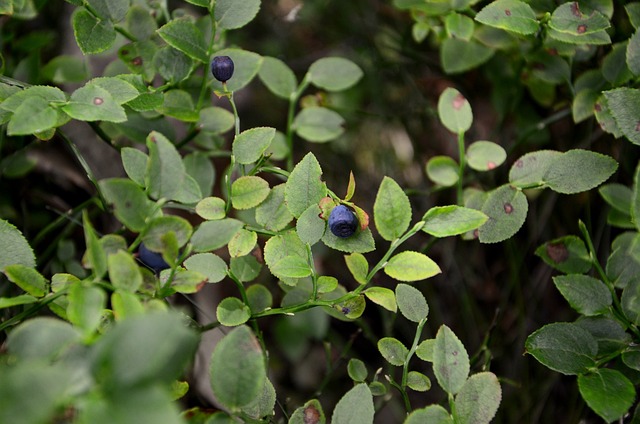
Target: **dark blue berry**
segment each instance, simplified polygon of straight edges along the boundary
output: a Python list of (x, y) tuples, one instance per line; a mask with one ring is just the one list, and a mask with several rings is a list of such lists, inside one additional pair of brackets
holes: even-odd
[(355, 213), (347, 207), (343, 205), (338, 205), (331, 211), (328, 222), (330, 230), (336, 237), (345, 238), (352, 236), (356, 231), (359, 224)]
[(138, 257), (141, 262), (156, 272), (169, 268), (169, 266), (163, 258), (161, 254), (150, 250), (141, 242), (138, 249)]
[(211, 65), (211, 71), (214, 77), (219, 81), (224, 83), (230, 79), (233, 75), (234, 69), (234, 63), (229, 56), (217, 56), (212, 59)]

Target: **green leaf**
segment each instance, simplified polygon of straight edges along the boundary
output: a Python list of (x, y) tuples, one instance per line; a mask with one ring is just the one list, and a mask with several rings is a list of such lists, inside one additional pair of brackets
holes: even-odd
[(114, 287), (117, 289), (130, 292), (135, 293), (142, 284), (143, 280), (142, 275), (132, 256), (128, 253), (120, 249), (117, 253), (108, 255), (107, 261), (110, 280)]
[(497, 378), (492, 372), (482, 372), (473, 375), (467, 380), (455, 399), (455, 408), (458, 419), (461, 424), (487, 424), (491, 422), (500, 404), (502, 397), (501, 387)]
[(272, 188), (264, 202), (263, 202), (255, 209), (255, 218), (257, 223), (270, 231), (279, 231), (283, 229), (293, 220), (293, 216), (289, 210), (285, 201), (285, 193), (286, 185), (283, 183)]
[(391, 277), (400, 281), (417, 281), (429, 278), (440, 273), (441, 269), (434, 261), (427, 256), (421, 253), (412, 251), (404, 251), (391, 258), (384, 268), (385, 273)]
[[(234, 73), (232, 77), (226, 84), (227, 90), (232, 92), (240, 90), (250, 83), (257, 74), (261, 67), (263, 58), (258, 54), (248, 51), (233, 48), (229, 48), (215, 52), (215, 56), (228, 56), (234, 61)], [(211, 85), (217, 92), (224, 92), (221, 82), (212, 77)]]
[(250, 286), (246, 291), (248, 302), (252, 313), (258, 313), (263, 311), (271, 307), (273, 303), (273, 298), (270, 291), (264, 286), (260, 284), (255, 284)]
[(624, 289), (620, 301), (623, 311), (628, 320), (637, 325), (640, 324), (640, 280), (633, 278), (628, 283)]
[(197, 125), (202, 131), (209, 132), (216, 134), (220, 134), (228, 131), (234, 127), (235, 118), (233, 114), (225, 109), (218, 107), (209, 107), (201, 109)]
[(128, 179), (120, 178), (111, 178), (99, 181), (99, 186), (107, 202), (114, 207), (114, 213), (117, 219), (129, 229), (135, 232), (140, 232), (145, 228), (147, 219), (151, 218), (155, 207), (154, 202), (150, 201), (142, 189), (134, 182)]
[(496, 243), (507, 239), (514, 235), (520, 228), (523, 224), (526, 218), (528, 207), (528, 203), (526, 197), (521, 190), (517, 189), (510, 185), (504, 185), (489, 193), (488, 198), (482, 208), (482, 212), (489, 217), (488, 221), (478, 229), (479, 239), (481, 243)]
[(358, 384), (346, 393), (337, 404), (333, 412), (331, 423), (334, 424), (372, 424), (374, 417), (374, 407), (372, 395), (369, 387), (365, 384)]
[(244, 209), (250, 209), (259, 205), (267, 198), (270, 190), (268, 182), (260, 177), (254, 176), (242, 176), (233, 182), (231, 186), (231, 194), (232, 204), (235, 209), (243, 210)]
[(101, 77), (93, 79), (86, 84), (86, 86), (97, 86), (109, 92), (116, 103), (121, 104), (126, 103), (136, 98), (139, 94), (138, 90), (130, 83), (120, 78), (114, 77)]
[(244, 256), (248, 254), (253, 250), (256, 245), (257, 241), (257, 234), (253, 231), (243, 229), (239, 229), (234, 235), (229, 242), (228, 247), (229, 253), (231, 257), (235, 257)]
[(273, 274), (281, 278), (303, 278), (311, 275), (312, 271), (306, 258), (296, 255), (289, 256), (286, 256), (274, 263), (270, 265), (270, 269)]
[(6, 344), (6, 348), (10, 354), (22, 360), (28, 360), (41, 359), (53, 361), (57, 359), (71, 349), (81, 342), (79, 333), (70, 323), (49, 317), (36, 317), (23, 322), (10, 332)]
[(449, 87), (443, 91), (439, 98), (438, 105), (438, 115), (443, 125), (450, 131), (457, 134), (465, 132), (470, 129), (473, 120), (473, 116), (470, 104), (464, 96), (456, 89)]
[(215, 168), (214, 168), (210, 158), (204, 153), (200, 152), (193, 152), (183, 158), (183, 162), (187, 174), (195, 180), (200, 189), (201, 194), (206, 195), (212, 192), (215, 179)]
[(428, 391), (431, 387), (431, 382), (429, 378), (425, 375), (419, 372), (415, 371), (410, 371), (407, 375), (407, 386), (415, 391), (424, 392)]
[(372, 287), (364, 291), (364, 295), (371, 301), (394, 313), (397, 312), (397, 306), (396, 297), (393, 291), (387, 288), (381, 287)]
[(350, 378), (356, 382), (364, 382), (366, 379), (368, 373), (366, 367), (365, 363), (363, 361), (356, 358), (351, 358), (348, 363), (347, 368), (348, 374)]
[(487, 221), (488, 217), (482, 212), (474, 209), (453, 205), (439, 207), (434, 207), (428, 210), (423, 217), (424, 224), (421, 230), (435, 237), (442, 238), (462, 234), (477, 229)]
[(83, 212), (83, 224), (86, 247), (86, 253), (85, 253), (88, 263), (88, 267), (92, 269), (95, 279), (98, 279), (105, 275), (107, 271), (107, 257), (104, 249), (100, 243), (93, 227), (89, 220), (86, 208)]
[(624, 416), (634, 403), (636, 393), (632, 382), (619, 371), (611, 369), (602, 368), (588, 374), (582, 374), (578, 376), (578, 387), (582, 396), (589, 407), (607, 422), (612, 422)]
[(242, 412), (256, 419), (269, 416), (273, 416), (276, 402), (276, 394), (275, 389), (269, 379), (267, 378), (261, 394), (254, 402), (242, 408)]
[(453, 424), (453, 420), (447, 411), (441, 405), (430, 405), (429, 407), (414, 410), (408, 415), (403, 424), (422, 424), (426, 423), (433, 424)]
[(618, 183), (610, 183), (608, 184), (603, 184), (598, 191), (601, 196), (605, 201), (609, 205), (621, 213), (629, 215), (631, 212), (631, 200), (633, 193), (630, 188)]
[(225, 297), (218, 305), (216, 309), (216, 317), (221, 324), (227, 326), (237, 326), (243, 324), (248, 321), (251, 316), (251, 309), (239, 299), (234, 297)]
[(621, 351), (625, 349), (631, 341), (631, 337), (620, 324), (612, 318), (605, 316), (596, 316), (592, 317), (581, 317), (574, 323), (589, 332), (596, 341), (598, 345), (598, 356), (607, 356)]
[(534, 11), (527, 3), (517, 0), (497, 0), (484, 7), (476, 16), (474, 20), (489, 26), (502, 29), (524, 35), (528, 35), (536, 33), (540, 27)]
[(345, 122), (343, 118), (337, 113), (332, 110), (322, 107), (313, 106), (305, 108), (297, 114), (293, 122), (292, 129), (302, 138), (308, 141), (321, 143), (333, 140), (339, 137), (344, 131), (343, 126)]
[(182, 52), (170, 46), (165, 46), (156, 52), (153, 59), (153, 65), (161, 76), (166, 80), (175, 83), (182, 81), (189, 76), (193, 66), (193, 62), (191, 58)]
[(602, 31), (610, 27), (610, 23), (606, 16), (595, 10), (587, 10), (584, 14), (580, 9), (578, 2), (569, 2), (561, 5), (555, 9), (551, 16), (549, 23), (550, 28), (561, 33), (566, 33), (577, 36), (586, 35)]
[(195, 252), (203, 252), (215, 250), (227, 245), (233, 236), (239, 229), (243, 227), (243, 222), (232, 218), (226, 218), (224, 219), (204, 222), (196, 229), (191, 238), (191, 243)]
[(137, 149), (129, 147), (123, 147), (120, 152), (124, 168), (128, 176), (138, 185), (144, 187), (145, 183), (145, 171), (147, 164), (148, 158), (147, 154)]
[(245, 131), (236, 136), (233, 142), (232, 151), (235, 156), (237, 162), (241, 164), (250, 164), (257, 161), (262, 156), (269, 146), (275, 136), (276, 130), (270, 127), (257, 127)]
[(157, 30), (158, 35), (166, 42), (173, 47), (190, 57), (204, 63), (209, 63), (209, 57), (207, 54), (207, 49), (203, 35), (199, 28), (192, 22), (190, 18), (180, 18), (172, 20)]
[(94, 54), (102, 52), (110, 48), (113, 44), (116, 38), (116, 32), (112, 22), (108, 20), (100, 20), (94, 16), (84, 8), (77, 8), (72, 17), (72, 22), (75, 38), (83, 54)]
[(75, 284), (69, 289), (68, 298), (69, 303), (66, 311), (69, 321), (81, 330), (86, 337), (90, 335), (99, 327), (102, 317), (103, 311), (106, 306), (107, 296), (103, 290), (94, 286), (84, 286), (81, 284)]
[(158, 27), (157, 23), (149, 9), (140, 5), (134, 4), (129, 7), (129, 10), (126, 16), (125, 25), (129, 32), (138, 40), (146, 40), (153, 36)]
[(385, 176), (379, 187), (374, 204), (374, 219), (376, 227), (379, 233), (385, 240), (392, 241), (401, 236), (408, 228), (411, 221), (412, 212), (410, 203), (407, 196), (402, 189), (393, 179)]
[(426, 339), (421, 342), (416, 350), (416, 354), (421, 360), (429, 362), (433, 362), (434, 351), (435, 343), (435, 339)]
[(157, 108), (157, 111), (165, 115), (187, 122), (194, 122), (198, 121), (199, 117), (194, 105), (191, 95), (186, 91), (178, 89), (173, 89), (164, 93), (163, 104)]
[(33, 96), (25, 99), (12, 115), (7, 128), (7, 135), (27, 135), (48, 130), (57, 126), (58, 118), (58, 113), (54, 108), (50, 106), (49, 102), (41, 97)]
[(308, 153), (294, 168), (287, 181), (285, 187), (285, 201), (288, 208), (292, 215), (297, 218), (310, 206), (314, 204), (318, 204), (322, 198), (326, 196), (327, 190), (321, 179), (322, 175), (322, 170), (319, 163), (316, 158), (312, 153)]
[(260, 8), (260, 0), (245, 0), (241, 2), (230, 0), (217, 0), (215, 4), (214, 16), (219, 27), (225, 29), (237, 29), (243, 27), (254, 19)]
[(363, 77), (363, 72), (358, 65), (347, 59), (338, 57), (326, 57), (318, 60), (313, 63), (308, 71), (309, 81), (316, 86), (328, 91), (340, 91), (349, 88), (357, 83)]
[(407, 358), (409, 350), (398, 340), (392, 337), (384, 337), (378, 341), (377, 345), (378, 349), (381, 354), (391, 365), (398, 366), (403, 366)]
[(301, 240), (309, 245), (313, 245), (321, 240), (325, 232), (327, 222), (320, 217), (321, 210), (317, 204), (313, 204), (302, 213), (298, 219), (296, 225), (296, 230)]
[(37, 297), (43, 297), (47, 292), (47, 286), (45, 278), (35, 269), (18, 263), (4, 266), (3, 272), (10, 281), (17, 285), (30, 295)]
[(258, 277), (262, 268), (262, 265), (254, 255), (250, 255), (230, 259), (230, 270), (237, 279), (242, 282), (248, 282), (253, 280)]
[(125, 16), (130, 6), (130, 0), (85, 0), (88, 3), (101, 19), (107, 19), (116, 22), (121, 21)]
[(160, 133), (152, 131), (147, 138), (147, 146), (149, 150), (149, 161), (147, 167), (145, 180), (151, 197), (156, 199), (165, 198), (182, 203), (197, 203), (202, 197), (198, 184), (192, 177), (187, 174), (184, 164), (176, 148), (165, 136)]
[(446, 325), (442, 325), (438, 331), (435, 340), (433, 356), (433, 370), (439, 385), (449, 394), (456, 394), (462, 389), (467, 379), (470, 369), (469, 358), (466, 350), (463, 345), (454, 333)]
[(262, 63), (258, 76), (268, 89), (275, 95), (284, 99), (289, 100), (291, 96), (296, 90), (298, 83), (295, 75), (291, 69), (282, 61), (276, 58), (265, 56)]
[(153, 218), (148, 224), (143, 234), (142, 240), (148, 249), (162, 253), (167, 247), (167, 242), (166, 237), (168, 233), (172, 233), (177, 247), (181, 247), (185, 245), (189, 239), (192, 233), (192, 226), (187, 220), (179, 216), (170, 215)]
[(280, 276), (274, 269), (277, 263), (286, 258), (294, 255), (299, 258), (299, 262), (303, 261), (308, 269), (307, 261), (307, 251), (305, 246), (295, 231), (288, 231), (286, 232), (271, 238), (265, 243), (264, 250), (264, 259), (272, 274), (278, 277), (286, 277), (284, 276)]
[(326, 424), (326, 419), (322, 407), (319, 401), (314, 399), (307, 402), (302, 406), (296, 409), (289, 419), (288, 424), (308, 424), (310, 420), (313, 424)]
[(599, 185), (608, 179), (616, 170), (618, 166), (617, 162), (611, 157), (591, 151), (575, 149), (566, 152), (552, 161), (544, 177), (545, 183), (554, 191), (565, 194), (570, 194), (577, 193), (589, 190)]
[(459, 178), (458, 169), (459, 167), (455, 160), (448, 156), (435, 156), (428, 160), (426, 167), (426, 172), (429, 179), (435, 183), (444, 187), (449, 187), (455, 185)]
[(468, 146), (466, 153), (467, 164), (473, 169), (477, 171), (486, 171), (491, 170), (502, 164), (506, 158), (506, 151), (498, 144), (488, 141), (477, 141)]
[(356, 281), (360, 284), (367, 284), (367, 277), (369, 270), (369, 265), (365, 257), (360, 253), (352, 253), (352, 254), (344, 256), (347, 267), (353, 276)]
[(479, 43), (473, 40), (469, 41), (453, 38), (447, 38), (442, 42), (442, 46), (440, 52), (440, 58), (444, 71), (448, 74), (452, 74), (461, 73), (477, 67), (488, 61), (494, 55), (494, 50)]
[[(151, 82), (154, 78), (157, 71), (153, 65), (155, 55), (159, 49), (158, 45), (150, 40), (142, 40), (124, 45), (118, 51), (118, 56), (131, 72), (140, 75), (147, 82)], [(141, 96), (136, 100), (142, 100), (139, 102), (132, 102), (131, 106), (135, 106), (138, 110), (149, 110), (150, 104), (162, 103), (162, 93), (157, 92), (153, 93), (147, 92), (147, 96), (143, 97)]]
[(628, 139), (636, 145), (640, 145), (640, 131), (638, 131), (638, 124), (640, 121), (640, 90), (629, 88), (617, 88), (603, 93), (610, 111), (615, 120), (616, 125)]
[(240, 326), (227, 334), (217, 345), (212, 354), (210, 365), (210, 379), (214, 395), (219, 402), (226, 407), (234, 409), (249, 405), (261, 394), (266, 378), (266, 372), (263, 354), (258, 341), (249, 328), (245, 326)]
[(626, 63), (630, 71), (635, 75), (640, 75), (640, 32), (636, 31), (631, 37), (628, 42), (626, 49)]
[(558, 322), (547, 325), (537, 330), (528, 337), (525, 344), (526, 352), (532, 355), (541, 363), (551, 369), (566, 375), (572, 375), (584, 373), (596, 365), (594, 359), (597, 352), (597, 343), (591, 334), (576, 324)]
[(0, 249), (0, 271), (3, 271), (6, 266), (15, 264), (19, 264), (31, 268), (35, 268), (36, 264), (34, 253), (26, 239), (18, 229), (7, 221), (0, 219), (0, 238), (4, 247), (3, 249)]
[(615, 238), (611, 246), (612, 252), (607, 260), (606, 269), (606, 274), (616, 288), (624, 288), (630, 283), (637, 280), (637, 276), (640, 272), (640, 261), (636, 261), (637, 254), (635, 251), (640, 241), (640, 235), (630, 232), (626, 232)]
[(225, 209), (225, 202), (223, 199), (216, 197), (208, 197), (201, 200), (196, 206), (195, 210), (198, 215), (204, 219), (209, 220), (217, 220), (222, 219), (226, 216)]
[(137, 294), (130, 292), (116, 290), (111, 296), (111, 305), (115, 319), (119, 321), (135, 316), (144, 315), (145, 309)]
[(632, 190), (631, 202), (630, 211), (631, 218), (635, 225), (637, 229), (640, 229), (640, 163), (636, 168), (634, 175)]
[(330, 231), (326, 231), (322, 239), (322, 242), (329, 247), (339, 251), (350, 253), (366, 253), (375, 250), (375, 242), (372, 235), (371, 230), (368, 228), (364, 230), (357, 231), (354, 235), (347, 238), (341, 238), (336, 236)]
[(227, 265), (222, 258), (212, 253), (200, 253), (192, 256), (185, 260), (184, 265), (186, 269), (197, 272), (205, 276), (209, 283), (216, 283), (221, 281), (226, 277), (228, 268)]
[(429, 307), (423, 294), (415, 288), (406, 284), (397, 284), (395, 291), (397, 304), (400, 311), (405, 318), (413, 322), (419, 323), (421, 321), (427, 318), (429, 311)]
[[(132, 394), (140, 391), (131, 389), (136, 386), (146, 388), (141, 392), (146, 392), (152, 387), (149, 383), (163, 383), (168, 385), (183, 373), (189, 361), (193, 358), (199, 339), (198, 335), (184, 324), (184, 316), (174, 312), (155, 311), (138, 316), (134, 316), (110, 326), (108, 331), (100, 337), (95, 345), (91, 364), (94, 378), (100, 382), (102, 389), (112, 393)], [(140, 410), (140, 403), (136, 407), (132, 406), (127, 411)]]
[(201, 290), (202, 286), (206, 283), (206, 277), (200, 273), (188, 270), (178, 268), (171, 282), (170, 288), (175, 292), (187, 294), (196, 293)]
[(564, 298), (568, 301), (572, 308), (581, 314), (586, 316), (602, 314), (607, 311), (612, 302), (611, 294), (605, 284), (599, 280), (589, 276), (577, 274), (570, 274), (572, 275), (558, 276), (553, 277), (554, 283)]
[(547, 242), (536, 249), (535, 254), (544, 260), (550, 266), (566, 274), (580, 274), (585, 273), (591, 269), (591, 260), (585, 245), (581, 239), (575, 236), (566, 236)]
[(634, 77), (627, 64), (627, 42), (615, 44), (610, 52), (605, 57), (602, 62), (602, 73), (606, 80), (615, 86), (619, 86), (627, 82)]
[(453, 12), (445, 16), (444, 21), (446, 31), (449, 37), (469, 41), (473, 35), (474, 29), (474, 24), (473, 19), (465, 15)]
[(0, 297), (0, 309), (12, 307), (22, 305), (34, 303), (38, 301), (38, 299), (30, 295), (20, 295), (12, 297)]
[(629, 18), (631, 25), (637, 30), (640, 26), (640, 4), (637, 2), (632, 2), (625, 5), (625, 10)]
[(544, 177), (553, 162), (562, 156), (561, 152), (549, 150), (539, 150), (534, 152), (528, 153), (520, 157), (512, 166), (509, 173), (509, 180), (515, 187), (526, 188), (541, 186), (545, 183)]
[(96, 121), (123, 122), (127, 120), (127, 116), (123, 107), (117, 103), (109, 92), (100, 86), (87, 84), (73, 92), (67, 105), (62, 106), (62, 110), (70, 116), (75, 119), (86, 121)]

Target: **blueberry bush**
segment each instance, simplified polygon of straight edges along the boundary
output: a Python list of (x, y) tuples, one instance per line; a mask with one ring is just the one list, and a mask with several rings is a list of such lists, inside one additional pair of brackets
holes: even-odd
[(0, 0), (3, 25), (0, 88), (0, 422), (41, 423), (376, 423), (601, 422), (637, 422), (636, 388), (640, 382), (640, 255), (638, 251), (640, 171), (635, 144), (639, 144), (640, 4), (597, 0), (563, 3), (544, 0), (405, 0), (358, 2), (262, 2), (258, 0)]

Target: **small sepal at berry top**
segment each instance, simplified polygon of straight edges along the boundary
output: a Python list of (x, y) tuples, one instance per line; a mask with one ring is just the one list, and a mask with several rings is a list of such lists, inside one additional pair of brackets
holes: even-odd
[(342, 238), (347, 238), (353, 235), (357, 231), (359, 224), (356, 214), (348, 207), (344, 205), (337, 205), (331, 212), (329, 216), (328, 223), (330, 231), (336, 236)]
[(234, 71), (234, 63), (232, 59), (228, 56), (217, 56), (212, 59), (211, 64), (211, 70), (212, 74), (216, 79), (224, 84), (230, 79), (232, 78)]

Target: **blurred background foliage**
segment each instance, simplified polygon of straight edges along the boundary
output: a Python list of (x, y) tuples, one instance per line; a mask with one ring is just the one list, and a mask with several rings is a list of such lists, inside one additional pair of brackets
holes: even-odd
[[(458, 88), (472, 104), (474, 124), (465, 141), (492, 140), (508, 151), (507, 163), (489, 173), (468, 173), (466, 184), (489, 190), (507, 181), (508, 168), (522, 154), (533, 150), (585, 148), (609, 154), (620, 163), (620, 171), (610, 180), (629, 185), (638, 159), (637, 149), (627, 142), (617, 141), (600, 129), (593, 118), (574, 125), (571, 115), (571, 93), (559, 86), (552, 102), (540, 104), (511, 69), (508, 58), (498, 53), (480, 68), (450, 76), (441, 69), (438, 45), (429, 37), (419, 44), (413, 40), (411, 15), (382, 0), (264, 0), (258, 17), (241, 31), (228, 32), (227, 44), (284, 60), (301, 79), (311, 63), (325, 56), (346, 56), (363, 68), (365, 77), (353, 88), (335, 94), (309, 88), (303, 101), (329, 105), (346, 118), (346, 132), (337, 140), (323, 145), (295, 141), (295, 161), (311, 150), (321, 163), (328, 186), (341, 195), (346, 189), (350, 170), (358, 181), (354, 201), (371, 213), (377, 187), (385, 174), (395, 179), (408, 193), (414, 209), (421, 214), (434, 205), (456, 204), (455, 189), (439, 189), (429, 182), (424, 170), (427, 160), (436, 155), (457, 156), (456, 137), (441, 126), (436, 113), (437, 98), (446, 87)], [(578, 218), (586, 222), (604, 261), (617, 230), (606, 225), (606, 207), (595, 191), (563, 197), (549, 190), (531, 194), (528, 217), (524, 227), (510, 240), (492, 246), (450, 237), (431, 245), (426, 233), (409, 240), (407, 250), (427, 250), (444, 272), (434, 278), (414, 284), (425, 294), (431, 310), (424, 337), (433, 337), (441, 323), (453, 328), (473, 358), (472, 373), (488, 368), (500, 377), (504, 395), (495, 423), (578, 422), (580, 416), (597, 423), (597, 418), (582, 402), (573, 378), (554, 373), (523, 353), (526, 336), (546, 323), (572, 320), (576, 317), (551, 282), (552, 270), (533, 254), (536, 247), (546, 241), (568, 234), (578, 234)], [(79, 265), (84, 246), (81, 226), (65, 213), (86, 201), (95, 193), (67, 146), (57, 137), (44, 143), (21, 137), (0, 139), (0, 217), (12, 221), (32, 243), (46, 276), (61, 271), (83, 273)], [(380, 308), (370, 307), (356, 325), (328, 319), (321, 311), (311, 311), (292, 317), (269, 318), (261, 325), (270, 349), (274, 382), (282, 407), (290, 411), (319, 392), (326, 412), (351, 383), (345, 370), (349, 357), (364, 359), (371, 373), (383, 366), (382, 373), (397, 372), (380, 357), (375, 345), (379, 338), (392, 335), (410, 344), (414, 330), (411, 324)], [(0, 20), (4, 75), (32, 84), (55, 84), (55, 76), (47, 72), (47, 64), (61, 53), (82, 64), (70, 79), (80, 83), (107, 70), (118, 60), (114, 50), (85, 59), (80, 55), (68, 22), (73, 6), (61, 1), (35, 0), (35, 7), (43, 10), (34, 20)], [(285, 127), (288, 103), (275, 97), (257, 79), (235, 95), (244, 129), (259, 126)], [(73, 122), (64, 129), (78, 143), (98, 178), (124, 175), (117, 152), (97, 139), (86, 123)], [(356, 287), (345, 267), (341, 253), (327, 250), (316, 256), (319, 273), (336, 276), (348, 288)], [(376, 398), (382, 408), (378, 422), (398, 422), (404, 410), (397, 396)], [(412, 393), (413, 408), (447, 400), (437, 387), (426, 393)], [(56, 218), (67, 221), (63, 231), (32, 238)], [(621, 40), (630, 32), (622, 12), (611, 19)], [(109, 216), (95, 216), (96, 228), (104, 234), (114, 230)], [(375, 284), (392, 288), (395, 283), (381, 274)], [(192, 7), (185, 2), (169, 1), (169, 10)], [(202, 405), (196, 392), (185, 399), (189, 406)], [(583, 67), (597, 66), (602, 57), (596, 54)], [(225, 160), (215, 160), (218, 176), (224, 171)], [(369, 263), (377, 262), (385, 251), (372, 252)], [(224, 99), (211, 99), (217, 106), (228, 107)], [(9, 153), (22, 156), (20, 161), (6, 160)], [(230, 136), (219, 142), (228, 147)]]

